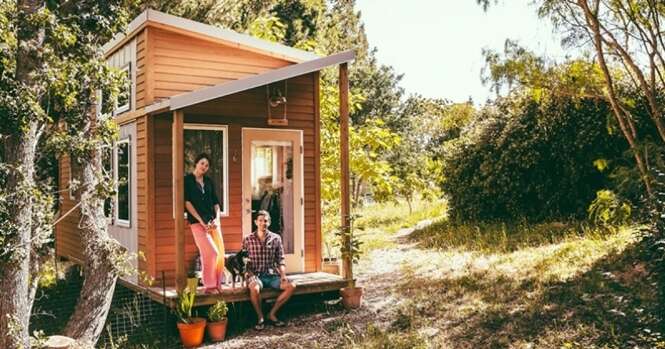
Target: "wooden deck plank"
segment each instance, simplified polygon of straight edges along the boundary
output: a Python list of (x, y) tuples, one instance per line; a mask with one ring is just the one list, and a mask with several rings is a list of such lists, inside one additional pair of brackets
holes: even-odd
[[(335, 291), (347, 286), (348, 282), (338, 275), (321, 272), (291, 274), (287, 275), (290, 280), (296, 283), (295, 295), (317, 293)], [(213, 304), (220, 298), (224, 299), (227, 303), (249, 301), (249, 293), (246, 287), (241, 287), (237, 283), (235, 290), (229, 285), (223, 285), (222, 290), (222, 294), (205, 294), (202, 286), (197, 289), (196, 306), (208, 305)], [(167, 287), (164, 294), (161, 287), (144, 288), (150, 298), (160, 303), (166, 302), (167, 306), (174, 307), (177, 296), (175, 287)], [(279, 295), (279, 290), (267, 289), (262, 290), (262, 299), (268, 299), (275, 298)], [(132, 288), (141, 287), (133, 285)]]

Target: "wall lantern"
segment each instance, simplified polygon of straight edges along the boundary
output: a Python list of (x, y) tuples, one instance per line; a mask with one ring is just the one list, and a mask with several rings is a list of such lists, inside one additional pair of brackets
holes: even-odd
[(276, 126), (288, 126), (287, 113), (287, 80), (283, 80), (266, 86), (266, 94), (268, 117), (268, 124)]

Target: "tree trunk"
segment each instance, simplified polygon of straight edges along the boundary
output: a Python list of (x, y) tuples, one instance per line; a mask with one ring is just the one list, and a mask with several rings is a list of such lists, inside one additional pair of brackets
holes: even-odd
[(26, 134), (9, 137), (5, 144), (5, 161), (16, 167), (9, 172), (7, 179), (7, 188), (15, 188), (13, 204), (10, 208), (10, 222), (15, 228), (9, 235), (5, 244), (11, 247), (12, 253), (3, 260), (0, 269), (0, 328), (0, 348), (29, 348), (29, 334), (28, 330), (31, 306), (30, 302), (29, 285), (31, 241), (32, 199), (29, 189), (34, 185), (34, 167), (37, 126), (37, 122), (30, 122)]
[[(9, 223), (14, 228), (7, 232), (5, 244), (11, 247), (11, 253), (3, 258), (0, 265), (0, 348), (29, 348), (29, 321), (32, 307), (29, 287), (33, 202), (31, 192), (34, 186), (35, 152), (39, 136), (39, 125), (36, 115), (16, 115), (16, 120), (25, 125), (23, 130), (18, 130), (7, 138), (4, 144), (4, 162), (10, 166), (5, 188), (10, 188), (14, 195), (9, 212)], [(39, 96), (40, 88), (35, 82), (32, 73), (37, 65), (38, 49), (43, 41), (44, 35), (44, 28), (36, 28), (26, 21), (27, 17), (37, 12), (43, 6), (43, 1), (18, 1), (17, 6), (19, 13), (17, 24), (20, 29), (17, 36), (18, 44), (16, 59), (15, 79), (35, 96)]]
[(122, 254), (119, 244), (108, 236), (106, 218), (104, 214), (103, 204), (104, 200), (98, 193), (97, 189), (102, 171), (101, 151), (97, 149), (90, 152), (91, 160), (86, 162), (82, 167), (81, 184), (83, 182), (81, 196), (81, 241), (84, 248), (84, 280), (79, 300), (74, 312), (65, 329), (65, 335), (75, 339), (80, 343), (87, 345), (94, 345), (98, 340), (103, 330), (110, 306), (119, 272), (117, 262)]
[(590, 28), (597, 55), (597, 59), (606, 81), (608, 98), (614, 114), (618, 122), (624, 136), (628, 142), (631, 150), (633, 154), (647, 193), (649, 197), (653, 197), (653, 191), (651, 187), (650, 175), (637, 145), (636, 140), (632, 132), (628, 128), (625, 115), (621, 107), (615, 92), (612, 77), (604, 57), (603, 42), (600, 30), (600, 25), (597, 18), (587, 4), (586, 0), (578, 0), (578, 5), (584, 12), (586, 21)]

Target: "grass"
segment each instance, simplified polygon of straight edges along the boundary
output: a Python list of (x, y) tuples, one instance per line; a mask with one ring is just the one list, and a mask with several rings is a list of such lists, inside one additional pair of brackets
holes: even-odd
[(665, 323), (658, 309), (657, 287), (650, 277), (649, 265), (643, 261), (637, 237), (637, 227), (625, 227), (613, 232), (592, 228), (580, 223), (518, 224), (486, 224), (468, 225), (452, 224), (444, 219), (411, 235), (416, 248), (396, 251), (381, 257), (373, 265), (393, 265), (397, 282), (389, 291), (395, 301), (385, 311), (389, 314), (387, 324), (378, 328), (369, 327), (345, 342), (349, 348), (408, 348), (412, 347), (479, 348), (665, 348)]
[(361, 249), (364, 254), (376, 249), (388, 248), (395, 247), (394, 235), (401, 229), (414, 227), (418, 222), (429, 219), (436, 219), (444, 217), (447, 207), (444, 201), (429, 202), (420, 200), (413, 203), (413, 212), (410, 213), (406, 202), (402, 200), (395, 203), (373, 204), (357, 210), (358, 217), (354, 224), (355, 232), (362, 242)]

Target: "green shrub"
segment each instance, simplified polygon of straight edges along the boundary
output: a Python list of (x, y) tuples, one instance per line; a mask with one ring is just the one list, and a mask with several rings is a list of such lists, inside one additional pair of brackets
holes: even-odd
[[(567, 217), (583, 218), (587, 207), (601, 188), (608, 187), (607, 166), (612, 166), (612, 159), (620, 158), (625, 148), (625, 141), (617, 134), (610, 135), (607, 130), (607, 118), (612, 116), (606, 103), (595, 99), (579, 99), (568, 97), (556, 97), (536, 99), (528, 97), (511, 97), (481, 110), (474, 120), (462, 133), (460, 137), (444, 144), (444, 181), (443, 188), (448, 197), (452, 217), (463, 220), (513, 220), (525, 217), (537, 221)], [(597, 167), (599, 158), (604, 166), (602, 170)]]
[(601, 226), (612, 227), (627, 224), (631, 216), (631, 206), (626, 202), (622, 200), (613, 192), (609, 190), (601, 190), (597, 192), (596, 199), (591, 203), (588, 209), (589, 219), (594, 223)]
[(227, 304), (226, 304), (224, 300), (218, 300), (214, 305), (209, 308), (208, 313), (208, 319), (212, 322), (217, 322), (222, 320), (226, 318), (228, 310)]

